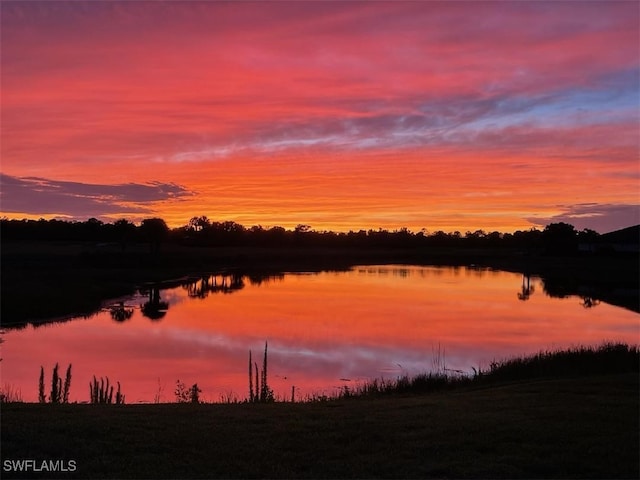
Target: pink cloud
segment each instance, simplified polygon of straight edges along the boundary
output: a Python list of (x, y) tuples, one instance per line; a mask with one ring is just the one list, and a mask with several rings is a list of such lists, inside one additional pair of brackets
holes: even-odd
[[(638, 126), (638, 94), (638, 6), (632, 2), (585, 3), (376, 2), (226, 3), (68, 2), (29, 3), (2, 3), (2, 172), (18, 177), (39, 176), (88, 183), (137, 181), (177, 181), (189, 188), (217, 169), (220, 161), (239, 161), (251, 172), (252, 157), (289, 165), (309, 158), (308, 166), (338, 155), (352, 179), (362, 158), (388, 160), (407, 155), (426, 164), (421, 171), (428, 171), (433, 158), (445, 153), (452, 160), (473, 155), (485, 162), (492, 155), (508, 166), (524, 152), (564, 164), (568, 172), (578, 160), (607, 179), (637, 170)], [(235, 176), (219, 188), (242, 189), (242, 172), (234, 167)], [(629, 203), (614, 189), (604, 192), (604, 203)], [(467, 183), (466, 171), (450, 178), (454, 190)], [(371, 204), (347, 197), (336, 199), (336, 207), (351, 199), (364, 211)], [(546, 170), (532, 169), (530, 184), (546, 176)], [(381, 189), (380, 203), (397, 201)], [(263, 185), (279, 182), (266, 171)], [(200, 204), (214, 201), (214, 197), (201, 197)], [(414, 182), (423, 184), (429, 178), (420, 176)], [(365, 186), (370, 176), (357, 177)], [(251, 218), (249, 210), (235, 214)], [(460, 204), (459, 209), (473, 209), (472, 205)], [(562, 202), (548, 200), (547, 208)], [(405, 195), (406, 205), (416, 199)], [(327, 204), (324, 215), (333, 215)], [(521, 219), (532, 213), (522, 210)]]

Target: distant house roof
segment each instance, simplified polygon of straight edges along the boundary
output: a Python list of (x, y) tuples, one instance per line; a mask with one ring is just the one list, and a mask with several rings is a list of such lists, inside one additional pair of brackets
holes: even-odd
[(580, 251), (587, 251), (594, 252), (607, 250), (617, 252), (640, 252), (640, 225), (633, 226), (601, 235), (592, 242), (587, 242), (581, 243), (578, 247)]
[(601, 235), (597, 241), (607, 243), (634, 244), (640, 245), (640, 225), (636, 225)]

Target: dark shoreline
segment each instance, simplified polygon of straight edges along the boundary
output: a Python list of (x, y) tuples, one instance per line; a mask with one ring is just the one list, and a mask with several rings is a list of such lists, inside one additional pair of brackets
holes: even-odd
[(579, 478), (638, 478), (638, 374), (626, 373), (500, 383), (483, 388), (473, 388), (427, 394), (348, 399), (314, 403), (232, 404), (154, 404), (148, 405), (2, 404), (2, 461), (23, 459), (75, 461), (76, 470), (43, 473), (3, 471), (3, 478)]
[(168, 244), (156, 255), (150, 255), (145, 245), (134, 246), (122, 253), (118, 247), (97, 248), (90, 244), (75, 243), (34, 242), (30, 243), (3, 243), (1, 254), (2, 328), (21, 328), (29, 323), (37, 325), (74, 316), (92, 314), (107, 300), (135, 293), (140, 286), (198, 275), (204, 272), (234, 271), (243, 274), (269, 275), (290, 272), (311, 272), (345, 270), (360, 265), (386, 265), (393, 264), (473, 267), (507, 271), (542, 277), (548, 286), (548, 293), (559, 296), (579, 295), (585, 292), (602, 301), (640, 312), (639, 294), (640, 262), (637, 255), (599, 256), (571, 256), (557, 257), (514, 250), (453, 248), (405, 249), (257, 248), (253, 247), (219, 248), (182, 247)]

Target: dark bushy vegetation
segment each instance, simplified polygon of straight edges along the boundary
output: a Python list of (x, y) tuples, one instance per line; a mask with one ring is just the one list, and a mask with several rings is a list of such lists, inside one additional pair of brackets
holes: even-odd
[[(269, 403), (275, 401), (274, 393), (268, 384), (268, 372), (267, 368), (268, 362), (268, 349), (267, 342), (265, 342), (265, 346), (262, 369), (259, 371), (257, 363), (252, 361), (252, 351), (249, 352), (248, 377), (249, 379), (249, 396), (248, 401), (251, 403)], [(255, 380), (255, 391), (254, 388), (254, 378)]]
[(542, 230), (534, 229), (510, 233), (474, 231), (448, 233), (441, 231), (429, 232), (424, 229), (418, 232), (413, 232), (406, 228), (390, 231), (381, 229), (374, 229), (345, 232), (317, 231), (306, 225), (299, 225), (291, 231), (278, 226), (269, 228), (258, 226), (246, 227), (232, 221), (214, 222), (203, 216), (192, 218), (187, 225), (171, 230), (161, 218), (144, 219), (138, 227), (124, 218), (111, 224), (92, 218), (84, 222), (76, 222), (57, 220), (0, 220), (0, 230), (3, 241), (43, 240), (50, 241), (73, 241), (113, 243), (119, 245), (124, 252), (131, 243), (147, 243), (152, 252), (157, 252), (163, 242), (185, 245), (218, 247), (225, 246), (282, 247), (384, 248), (449, 247), (534, 249), (555, 254), (577, 253), (579, 243), (590, 244), (597, 243), (600, 234), (592, 230), (577, 231), (573, 226), (565, 223), (552, 223)]
[(120, 382), (117, 382), (117, 389), (114, 402), (114, 387), (110, 383), (108, 377), (105, 379), (101, 377), (99, 383), (94, 375), (92, 382), (89, 383), (90, 399), (90, 403), (95, 404), (125, 404), (125, 396), (122, 394)]
[[(69, 393), (71, 382), (71, 364), (67, 367), (64, 384), (58, 372), (59, 365), (56, 363), (52, 373), (51, 388), (49, 396), (49, 402), (54, 404), (65, 403), (69, 403)], [(39, 393), (38, 395), (39, 403), (47, 403), (47, 398), (45, 392), (45, 382), (44, 367), (41, 367), (39, 382)]]
[(187, 388), (185, 384), (178, 379), (176, 382), (176, 388), (174, 392), (176, 399), (176, 403), (193, 403), (197, 404), (200, 403), (200, 399), (199, 395), (203, 391), (198, 387), (197, 383), (193, 384), (191, 387)]
[[(439, 352), (434, 364), (437, 368), (436, 372), (423, 373), (412, 377), (405, 375), (392, 379), (376, 379), (350, 387), (345, 385), (333, 395), (309, 395), (302, 399), (303, 403), (399, 394), (415, 395), (463, 387), (485, 386), (538, 379), (555, 379), (599, 375), (640, 373), (640, 348), (636, 345), (629, 345), (621, 343), (605, 343), (599, 346), (583, 346), (561, 350), (543, 351), (536, 354), (493, 361), (487, 370), (473, 368), (473, 376), (460, 371), (447, 369)], [(267, 366), (268, 360), (267, 344), (266, 342), (261, 370), (252, 359), (252, 351), (249, 352), (249, 397), (241, 403), (273, 403), (277, 402), (273, 390), (269, 387)], [(118, 381), (114, 399), (114, 387), (107, 379), (94, 377), (89, 386), (91, 404), (125, 404), (125, 399)], [(71, 378), (71, 364), (68, 368), (64, 387), (58, 373), (58, 363), (53, 371), (50, 403), (68, 403), (69, 389)], [(199, 394), (203, 392), (196, 383), (189, 387), (179, 380), (176, 384), (175, 394), (177, 403), (201, 403)], [(47, 403), (44, 391), (44, 369), (41, 368), (39, 383), (39, 403)], [(237, 399), (222, 403), (240, 403)], [(291, 401), (295, 401), (293, 387)]]
[(540, 352), (535, 355), (493, 362), (487, 372), (478, 372), (478, 376), (493, 380), (524, 380), (532, 378), (574, 376), (589, 374), (636, 373), (640, 372), (640, 351), (638, 347), (617, 343), (606, 343), (598, 347), (588, 347), (582, 346), (564, 350), (548, 351)]
[(397, 394), (418, 394), (465, 386), (478, 386), (506, 382), (515, 382), (536, 379), (543, 379), (577, 377), (588, 375), (640, 373), (640, 349), (636, 346), (618, 343), (606, 343), (597, 347), (582, 346), (570, 349), (540, 352), (534, 355), (524, 356), (492, 362), (488, 370), (474, 369), (474, 376), (468, 376), (456, 372), (452, 374), (445, 371), (421, 374), (414, 377), (405, 375), (393, 380), (378, 379), (350, 388), (346, 386), (337, 394), (337, 398), (349, 398), (376, 395)]
[[(542, 351), (537, 354), (493, 361), (487, 370), (473, 368), (473, 376), (461, 371), (447, 369), (439, 352), (434, 364), (438, 367), (436, 371), (413, 376), (403, 375), (393, 379), (376, 379), (353, 386), (344, 386), (332, 395), (309, 395), (303, 399), (303, 403), (399, 394), (415, 395), (463, 387), (473, 387), (525, 381), (533, 379), (553, 379), (578, 377), (596, 375), (640, 373), (640, 350), (638, 346), (616, 343), (605, 343), (599, 346), (583, 346), (561, 350)], [(255, 368), (256, 379), (255, 392), (253, 383), (251, 351), (249, 357), (249, 403), (266, 403), (275, 401), (273, 393), (266, 384), (267, 347), (266, 343), (261, 377), (263, 378), (262, 389), (258, 385), (257, 364)]]

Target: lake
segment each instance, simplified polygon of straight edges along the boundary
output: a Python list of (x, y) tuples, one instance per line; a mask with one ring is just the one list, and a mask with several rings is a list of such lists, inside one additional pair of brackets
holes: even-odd
[(2, 384), (20, 392), (24, 401), (37, 401), (40, 367), (44, 366), (46, 389), (49, 393), (52, 368), (58, 361), (62, 377), (69, 362), (74, 366), (69, 401), (89, 401), (88, 387), (93, 375), (120, 382), (127, 402), (175, 402), (174, 390), (178, 379), (187, 386), (198, 383), (203, 401), (244, 400), (248, 395), (248, 351), (260, 366), (267, 341), (269, 382), (277, 398), (290, 400), (293, 388), (296, 400), (335, 393), (338, 389), (378, 378), (390, 379), (444, 368), (470, 374), (473, 368), (487, 368), (492, 361), (545, 350), (614, 341), (637, 344), (640, 337), (640, 314), (583, 296), (550, 297), (541, 278), (471, 267), (359, 266), (345, 272), (290, 273), (273, 276), (228, 274), (209, 275), (146, 287), (134, 296), (116, 299), (94, 315), (3, 332), (2, 355)]

